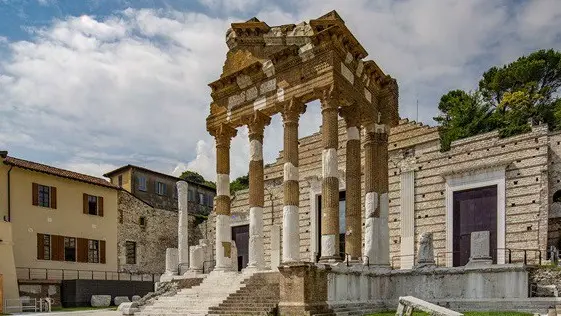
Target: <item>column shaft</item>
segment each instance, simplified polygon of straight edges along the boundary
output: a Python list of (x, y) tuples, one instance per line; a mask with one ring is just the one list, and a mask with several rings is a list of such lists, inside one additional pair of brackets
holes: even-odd
[(178, 195), (178, 262), (181, 266), (178, 272), (181, 273), (181, 269), (187, 270), (189, 261), (189, 253), (188, 234), (189, 230), (188, 215), (188, 186), (187, 182), (183, 181), (178, 181), (176, 184)]
[(338, 106), (334, 96), (327, 96), (322, 99), (322, 141), (323, 145), (322, 162), (323, 175), (321, 205), (322, 211), (321, 228), (322, 232), (321, 247), (321, 256), (320, 261), (340, 261), (339, 246), (339, 189), (337, 149), (338, 143)]
[(365, 164), (364, 168), (365, 180), (365, 214), (364, 255), (364, 263), (373, 263), (375, 259), (377, 244), (376, 246), (377, 239), (375, 226), (378, 208), (378, 194), (375, 190), (376, 184), (375, 167), (375, 163), (377, 160), (377, 151), (375, 145), (375, 135), (372, 130), (372, 126), (368, 125), (365, 129), (365, 141), (364, 145), (365, 155)]
[(343, 112), (347, 127), (346, 158), (346, 199), (345, 220), (346, 224), (345, 245), (345, 252), (350, 255), (350, 260), (357, 261), (362, 257), (362, 220), (361, 213), (361, 167), (360, 134), (358, 126), (358, 110), (354, 107), (350, 107)]
[(217, 163), (216, 167), (217, 175), (217, 179), (216, 183), (217, 187), (216, 206), (216, 236), (215, 240), (216, 258), (216, 270), (231, 270), (232, 266), (231, 243), (232, 238), (231, 234), (230, 219), (230, 194), (229, 185), (230, 181), (229, 177), (230, 169), (230, 146), (231, 138), (236, 135), (236, 130), (228, 126), (224, 125), (215, 133), (217, 156), (216, 155)]
[(270, 123), (270, 117), (264, 115), (257, 111), (249, 120), (248, 124), (249, 130), (250, 152), (249, 179), (250, 230), (249, 233), (249, 251), (248, 268), (252, 268), (260, 270), (264, 268), (263, 222), (264, 190), (264, 177), (263, 154), (262, 145), (263, 147), (263, 135), (265, 126)]
[(283, 218), (282, 247), (282, 262), (294, 262), (300, 260), (300, 241), (299, 218), (299, 173), (298, 168), (299, 164), (298, 159), (298, 122), (300, 114), (304, 111), (305, 106), (296, 100), (292, 100), (286, 105), (283, 113), (284, 137), (284, 148), (283, 152), (284, 164), (284, 178), (283, 187), (284, 195)]
[(376, 126), (376, 145), (378, 154), (376, 164), (378, 168), (377, 190), (379, 194), (378, 230), (378, 236), (379, 240), (378, 245), (378, 251), (376, 257), (375, 264), (382, 266), (390, 266), (389, 249), (389, 226), (388, 219), (389, 215), (388, 178), (388, 130), (387, 125), (382, 124)]

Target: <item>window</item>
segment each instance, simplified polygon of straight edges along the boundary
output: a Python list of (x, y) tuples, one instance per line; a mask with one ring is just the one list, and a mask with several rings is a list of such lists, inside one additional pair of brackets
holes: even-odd
[(39, 191), (38, 200), (39, 206), (46, 207), (50, 207), (50, 186), (38, 185), (38, 193)]
[(166, 193), (166, 184), (161, 182), (156, 182), (156, 187), (155, 189), (157, 194), (160, 195), (165, 195)]
[(560, 202), (561, 202), (561, 190), (559, 190), (555, 192), (553, 196), (553, 203)]
[(88, 240), (88, 263), (99, 263), (99, 241), (97, 240)]
[(208, 195), (208, 205), (209, 207), (213, 207), (213, 197), (212, 195)]
[(194, 191), (190, 189), (188, 191), (188, 201), (193, 201), (195, 200), (194, 195)]
[(124, 176), (120, 175), (118, 177), (118, 186), (121, 187), (122, 187), (123, 181), (123, 177)]
[(51, 236), (47, 234), (37, 234), (37, 259), (44, 260), (51, 260)]
[(142, 216), (143, 217), (140, 217), (139, 221), (139, 225), (144, 228), (146, 225), (146, 218)]
[(85, 193), (83, 195), (83, 213), (91, 215), (104, 216), (103, 207), (103, 197), (90, 195)]
[(39, 184), (35, 183), (32, 183), (32, 204), (36, 206), (47, 207), (51, 208), (56, 209), (56, 187), (52, 187)]
[(199, 204), (203, 205), (207, 204), (205, 202), (205, 195), (203, 193), (199, 193)]
[(93, 215), (97, 215), (97, 197), (95, 196), (88, 195), (88, 214)]
[(136, 264), (136, 242), (128, 241), (126, 241), (126, 263), (129, 264)]
[(178, 191), (177, 186), (174, 186), (173, 194), (173, 198), (176, 199), (178, 199)]
[(147, 181), (145, 177), (143, 176), (137, 176), (137, 180), (138, 190), (143, 191), (147, 191)]
[(76, 261), (76, 239), (71, 237), (64, 237), (64, 260), (67, 261)]

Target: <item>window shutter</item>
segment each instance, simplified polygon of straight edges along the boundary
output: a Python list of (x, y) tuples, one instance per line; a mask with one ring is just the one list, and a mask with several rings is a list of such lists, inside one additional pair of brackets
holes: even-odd
[(104, 240), (100, 240), (100, 246), (99, 253), (100, 263), (105, 264), (106, 262), (106, 243)]
[(51, 238), (52, 260), (59, 261), (64, 261), (64, 236), (52, 235)]
[(88, 214), (88, 195), (85, 193), (83, 193), (83, 214)]
[(82, 238), (77, 238), (77, 262), (87, 262), (88, 260), (88, 239)]
[(44, 234), (39, 234), (38, 232), (37, 237), (37, 259), (42, 260), (44, 260)]
[(36, 183), (32, 183), (32, 205), (38, 206), (38, 184)]
[(103, 197), (99, 196), (100, 197), (97, 197), (98, 216), (104, 217), (104, 201)]
[(57, 192), (56, 187), (50, 187), (50, 205), (52, 209), (56, 209), (57, 207)]

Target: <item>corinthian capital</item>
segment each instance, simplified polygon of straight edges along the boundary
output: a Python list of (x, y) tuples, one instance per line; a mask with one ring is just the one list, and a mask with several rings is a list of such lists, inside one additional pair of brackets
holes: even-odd
[(306, 105), (299, 99), (295, 98), (291, 98), (288, 102), (285, 103), (283, 108), (282, 111), (282, 116), (284, 123), (291, 123), (289, 122), (295, 123), (293, 122), (298, 123), (299, 116), (303, 113), (304, 113), (306, 109)]
[(214, 130), (210, 131), (211, 135), (215, 137), (216, 145), (219, 146), (230, 146), (231, 139), (237, 135), (237, 130), (233, 127), (231, 125), (224, 123), (226, 124), (221, 124), (219, 127)]

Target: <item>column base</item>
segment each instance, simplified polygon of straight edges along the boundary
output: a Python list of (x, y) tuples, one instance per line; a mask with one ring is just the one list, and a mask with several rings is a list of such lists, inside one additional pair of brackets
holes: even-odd
[(338, 263), (343, 261), (341, 257), (335, 256), (328, 256), (324, 257), (320, 257), (318, 263), (325, 264)]
[(327, 273), (332, 267), (319, 267), (312, 263), (308, 262), (296, 262), (292, 263), (284, 263), (279, 266), (280, 278), (280, 301), (278, 306), (279, 310), (279, 315), (298, 316), (306, 316), (327, 313), (331, 313), (327, 303), (327, 286), (328, 288)]

